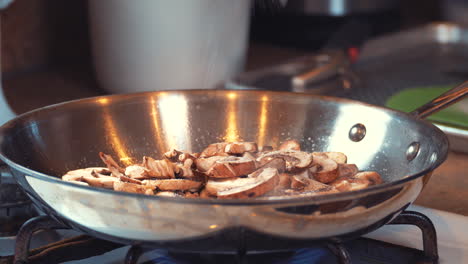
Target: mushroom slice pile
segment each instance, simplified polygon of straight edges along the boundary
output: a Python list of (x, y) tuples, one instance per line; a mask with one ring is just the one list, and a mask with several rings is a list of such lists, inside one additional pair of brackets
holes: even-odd
[(381, 176), (375, 171), (360, 171), (356, 165), (347, 163), (348, 157), (342, 152), (309, 152), (301, 150), (300, 141), (292, 140), (286, 140), (276, 149), (270, 146), (259, 146), (254, 142), (221, 142), (210, 144), (199, 153), (194, 153), (172, 149), (162, 155), (160, 160), (145, 155), (141, 162), (132, 164), (126, 167), (122, 166), (111, 156), (103, 153), (98, 154), (106, 167), (93, 167), (69, 171), (62, 176), (62, 180), (80, 184), (126, 192), (170, 197), (234, 199), (279, 196), (312, 196), (339, 192), (360, 190), (383, 182)]

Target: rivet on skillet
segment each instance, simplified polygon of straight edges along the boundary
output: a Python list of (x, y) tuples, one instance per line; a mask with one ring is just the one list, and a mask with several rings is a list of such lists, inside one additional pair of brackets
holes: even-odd
[(419, 153), (420, 147), (420, 143), (418, 142), (412, 142), (408, 147), (406, 153), (406, 157), (408, 161), (412, 161), (417, 155)]
[(352, 126), (349, 132), (349, 137), (352, 141), (357, 142), (361, 141), (365, 136), (366, 134), (366, 127), (362, 124), (359, 123)]

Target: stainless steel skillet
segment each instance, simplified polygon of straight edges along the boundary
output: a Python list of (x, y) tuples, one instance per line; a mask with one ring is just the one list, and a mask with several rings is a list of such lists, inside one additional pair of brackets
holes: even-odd
[[(62, 223), (97, 237), (128, 243), (156, 244), (169, 241), (174, 242), (205, 238), (241, 227), (267, 236), (317, 240), (324, 239), (343, 239), (361, 235), (385, 224), (415, 200), (434, 170), (446, 159), (448, 148), (447, 138), (436, 126), (420, 119), (460, 99), (468, 93), (466, 82), (410, 114), (408, 114), (348, 100), (304, 94), (261, 91), (240, 91), (202, 90), (157, 92), (89, 98), (46, 107), (19, 116), (0, 127), (0, 158), (9, 166), (16, 180), (32, 199), (36, 205)], [(262, 145), (277, 145), (286, 139), (298, 139), (306, 151), (341, 151), (348, 155), (349, 163), (356, 163), (360, 169), (379, 171), (383, 176), (385, 184), (354, 192), (299, 198), (233, 200), (191, 199), (139, 195), (81, 186), (62, 181), (56, 177), (71, 169), (101, 165), (97, 152), (102, 151), (119, 158), (122, 163), (141, 159), (143, 155), (158, 156), (171, 147), (197, 152), (210, 143), (220, 141), (255, 141)], [(221, 244), (224, 236), (216, 236)]]

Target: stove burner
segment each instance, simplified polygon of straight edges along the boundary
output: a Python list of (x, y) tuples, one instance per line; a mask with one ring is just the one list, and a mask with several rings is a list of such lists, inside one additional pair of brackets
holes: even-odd
[[(293, 252), (289, 252), (273, 251), (261, 254), (256, 254), (240, 253), (229, 255), (198, 254), (192, 253), (168, 252), (155, 259), (154, 258), (152, 263), (157, 263), (161, 262), (160, 258), (164, 258), (166, 262), (171, 263), (235, 263), (239, 264), (250, 263), (261, 263), (265, 262), (265, 258), (262, 259), (262, 255), (268, 254), (268, 259), (270, 260), (276, 259), (287, 260), (295, 257), (300, 260), (304, 260), (308, 259), (313, 260), (321, 260), (328, 249), (335, 257), (339, 264), (350, 264), (351, 260), (348, 252), (342, 244), (334, 243), (326, 243), (327, 248), (299, 249)], [(127, 253), (124, 264), (136, 264), (141, 255), (155, 249), (144, 249), (138, 246), (132, 246)], [(264, 261), (255, 261), (255, 259), (259, 259)]]
[(21, 228), (16, 238), (14, 264), (20, 264), (59, 263), (66, 261), (75, 260), (86, 258), (99, 255), (119, 247), (122, 247), (123, 245), (90, 237), (85, 235), (78, 236), (63, 240), (29, 251), (29, 247), (32, 236), (37, 231), (47, 229), (68, 229), (66, 227), (51, 218), (47, 216), (38, 216), (27, 221)]
[[(292, 251), (277, 251), (255, 252), (246, 251), (242, 245), (246, 243), (240, 243), (238, 251), (222, 255), (212, 252), (183, 252), (133, 246), (129, 249), (125, 258), (125, 264), (135, 264), (143, 253), (156, 256), (150, 263), (194, 263), (192, 261), (208, 263), (263, 263), (267, 257), (269, 263), (283, 263), (291, 261), (295, 263), (336, 263), (344, 264), (357, 263), (438, 263), (436, 231), (430, 219), (421, 213), (410, 211), (404, 211), (389, 224), (396, 225), (401, 225), (405, 224), (418, 226), (422, 231), (424, 250), (420, 251), (415, 249), (398, 246), (383, 242), (365, 238), (360, 238), (348, 242), (340, 243), (325, 242), (320, 246), (313, 248), (299, 248)], [(54, 263), (87, 258), (100, 255), (124, 245), (98, 239), (83, 235), (67, 239), (29, 251), (29, 243), (34, 232), (44, 229), (66, 229), (66, 227), (47, 216), (41, 216), (32, 219), (25, 223), (17, 235), (15, 251), (14, 264)], [(388, 260), (389, 253), (392, 257)], [(367, 253), (363, 257), (362, 252)]]

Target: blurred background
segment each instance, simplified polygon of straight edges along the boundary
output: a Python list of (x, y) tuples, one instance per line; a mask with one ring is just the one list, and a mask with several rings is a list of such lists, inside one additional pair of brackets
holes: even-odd
[[(465, 1), (457, 0), (422, 0), (404, 1), (392, 0), (366, 1), (258, 0), (251, 3), (250, 12), (247, 18), (239, 17), (238, 24), (247, 19), (248, 34), (245, 63), (240, 71), (247, 72), (274, 66), (301, 56), (320, 53), (324, 50), (337, 50), (344, 51), (350, 60), (355, 60), (367, 42), (378, 37), (424, 26), (435, 21), (451, 21), (461, 26), (467, 21), (463, 14)], [(2, 72), (5, 94), (13, 109), (19, 113), (46, 105), (73, 99), (110, 93), (114, 92), (98, 80), (93, 57), (88, 2), (83, 0), (17, 0), (2, 13), (1, 30)], [(111, 9), (102, 8), (96, 12), (104, 17)], [(230, 40), (242, 37), (231, 33)], [(134, 87), (129, 87), (128, 92), (139, 90)], [(454, 80), (467, 78), (462, 74)], [(381, 100), (369, 100), (378, 104)], [(389, 42), (388, 49), (392, 48), (393, 44)], [(124, 49), (115, 52), (126, 53)], [(207, 87), (186, 87), (190, 88), (209, 88)], [(384, 65), (393, 66), (390, 62)], [(366, 78), (361, 76), (360, 81)]]

